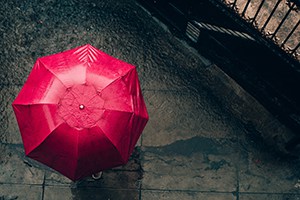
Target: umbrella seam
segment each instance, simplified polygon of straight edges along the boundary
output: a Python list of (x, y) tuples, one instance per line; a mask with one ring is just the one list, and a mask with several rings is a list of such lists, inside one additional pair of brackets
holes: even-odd
[[(104, 109), (105, 111), (103, 112), (107, 111), (120, 112), (131, 114), (134, 114), (134, 112), (121, 111), (110, 109)], [(96, 122), (95, 120), (95, 124), (96, 124), (103, 118), (99, 118)], [(102, 129), (101, 128), (101, 130), (102, 130)]]
[(55, 127), (53, 130), (51, 130), (49, 134), (44, 138), (43, 139), (40, 143), (33, 148), (32, 149), (31, 151), (27, 153), (27, 156), (30, 156), (30, 152), (31, 153), (36, 149), (43, 143), (47, 140), (48, 137), (50, 137), (51, 133), (55, 131), (60, 125), (61, 125), (63, 124), (59, 124), (56, 126)]
[(132, 68), (126, 72), (126, 73), (121, 76), (119, 76), (119, 77), (115, 79), (103, 88), (101, 91), (105, 89), (107, 87), (111, 85), (117, 81), (121, 79), (128, 74), (133, 70), (135, 70), (135, 69), (134, 65), (133, 68)]
[[(128, 156), (130, 156), (131, 152), (130, 152), (132, 144), (133, 140), (132, 142), (132, 136), (133, 132), (132, 130), (131, 130), (130, 134), (131, 132), (130, 136), (130, 140), (128, 152), (127, 151)], [(131, 116), (130, 122), (131, 121), (134, 119), (135, 115), (134, 111)]]
[(119, 151), (119, 150), (115, 145), (107, 136), (107, 135), (100, 126), (97, 126), (108, 139), (113, 146), (117, 151), (119, 156), (120, 156), (122, 163), (126, 163), (126, 162), (123, 158), (120, 152)]
[[(134, 67), (132, 68), (124, 74), (116, 79), (114, 80), (106, 86), (100, 91), (102, 91), (106, 88), (115, 83), (116, 81), (121, 80), (127, 75), (133, 71), (134, 70), (136, 70), (136, 68), (132, 65)], [(133, 107), (132, 105), (132, 110), (134, 111), (130, 112), (127, 113), (131, 113), (135, 111), (134, 105)], [(107, 110), (116, 111), (112, 109), (107, 109), (103, 108), (106, 110)], [(121, 112), (125, 112), (127, 111), (123, 111)], [(127, 90), (129, 89), (127, 88), (126, 88)]]
[(35, 106), (38, 105), (36, 106), (41, 105), (53, 105), (57, 106), (57, 103), (53, 103), (43, 102), (39, 102), (35, 103), (35, 102), (31, 104), (26, 103), (28, 104), (14, 103), (11, 105), (25, 106)]
[(129, 113), (129, 111), (125, 111), (112, 109), (108, 109), (104, 108), (105, 111), (110, 111), (117, 112), (121, 112), (130, 114), (134, 114), (134, 111), (130, 111)]
[(77, 134), (77, 138), (76, 153), (76, 157), (74, 157), (78, 159), (75, 159), (76, 168), (75, 168), (74, 172), (73, 177), (76, 178), (76, 176), (78, 168), (79, 158), (78, 160), (79, 152), (79, 141), (78, 143), (79, 139), (79, 134)]
[(57, 73), (55, 73), (50, 69), (47, 67), (45, 66), (47, 66), (44, 62), (43, 63), (41, 59), (38, 59), (38, 60), (46, 70), (48, 70), (56, 79), (60, 81), (62, 85), (66, 88), (68, 88), (60, 79), (56, 74)]
[[(50, 131), (48, 135), (41, 140), (43, 141), (39, 142), (36, 146), (33, 147), (35, 148), (31, 148), (33, 149), (26, 154), (29, 155), (30, 153), (41, 145), (53, 131), (57, 129), (57, 127), (61, 125), (61, 124), (62, 123), (58, 124), (51, 130)], [(12, 104), (15, 106), (32, 106), (30, 107), (44, 105), (49, 105), (58, 106), (55, 104), (44, 103), (41, 103), (37, 104), (28, 104), (30, 105), (26, 104)], [(30, 112), (32, 112), (31, 109)], [(65, 124), (65, 121), (64, 122)]]

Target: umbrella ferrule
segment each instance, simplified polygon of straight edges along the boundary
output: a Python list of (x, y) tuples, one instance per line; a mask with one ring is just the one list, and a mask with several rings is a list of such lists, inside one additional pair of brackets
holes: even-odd
[(80, 104), (79, 107), (80, 110), (82, 110), (86, 107), (82, 104)]

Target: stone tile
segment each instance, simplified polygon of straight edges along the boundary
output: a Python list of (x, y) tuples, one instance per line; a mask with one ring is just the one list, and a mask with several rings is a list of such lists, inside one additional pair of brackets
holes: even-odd
[(43, 199), (46, 200), (62, 199), (69, 200), (73, 200), (74, 198), (73, 193), (72, 195), (71, 187), (69, 186), (50, 186), (46, 185), (44, 189), (44, 195)]
[(279, 155), (269, 150), (269, 152), (266, 147), (253, 146), (255, 147), (249, 147), (242, 152), (239, 168), (239, 184), (240, 192), (251, 192), (274, 193), (300, 193), (299, 186), (300, 185), (299, 181), (300, 177), (299, 170), (299, 163), (287, 157), (283, 158)]
[(298, 194), (246, 194), (240, 193), (239, 198), (241, 200), (300, 200), (300, 195)]
[(5, 86), (0, 86), (0, 113), (1, 111), (0, 120), (1, 125), (0, 128), (0, 142), (5, 143), (21, 144), (23, 142), (22, 141), (17, 123), (15, 116), (13, 112), (12, 105), (11, 105), (21, 88), (16, 86), (17, 87), (9, 86), (11, 87)]
[(149, 120), (147, 126), (146, 126), (142, 136), (142, 146), (161, 146), (173, 143), (177, 140), (182, 140), (191, 138), (197, 136), (203, 136), (213, 138), (235, 138), (236, 134), (240, 132), (239, 125), (235, 122), (233, 117), (232, 117), (211, 99), (210, 100), (206, 94), (199, 94), (198, 92), (188, 91), (183, 92), (175, 91), (145, 91), (144, 94), (149, 114)]
[(238, 153), (236, 149), (236, 143), (232, 141), (223, 139), (217, 140), (201, 137), (195, 137), (190, 139), (178, 141), (162, 147), (146, 147), (142, 148), (143, 152), (142, 165), (144, 172), (142, 183), (142, 189), (175, 190), (215, 191), (222, 192), (232, 192), (236, 190), (237, 186), (237, 174), (236, 165), (238, 157)]
[(141, 195), (141, 199), (144, 200), (151, 200), (155, 199), (164, 200), (181, 199), (186, 200), (197, 200), (201, 199), (210, 200), (236, 200), (236, 197), (230, 193), (209, 193), (201, 192), (181, 191), (166, 191), (146, 190), (142, 190)]
[(42, 200), (42, 186), (34, 185), (29, 185), (9, 184), (1, 184), (0, 191), (0, 199), (7, 200), (14, 200), (16, 199), (21, 200), (25, 199), (36, 200)]
[(68, 185), (66, 186), (73, 184), (73, 181), (56, 171), (50, 168), (49, 167), (47, 171), (46, 169), (45, 176), (45, 184), (50, 185)]
[(101, 178), (97, 180), (95, 180), (91, 177), (87, 177), (78, 181), (74, 182), (56, 172), (51, 173), (47, 173), (46, 177), (45, 184), (49, 186), (53, 186), (76, 187), (85, 187), (102, 188), (125, 189), (135, 189), (139, 188), (141, 177), (142, 179), (142, 173), (138, 171), (124, 171), (112, 170), (108, 170), (103, 172), (103, 174)]
[(29, 159), (24, 156), (23, 146), (0, 144), (0, 152), (1, 150), (0, 159), (0, 183), (7, 183), (30, 184), (42, 184), (44, 179), (44, 170), (41, 165), (40, 165)]
[(84, 199), (89, 199), (106, 200), (110, 199), (115, 200), (113, 199), (122, 200), (138, 200), (139, 198), (139, 191), (137, 190), (120, 190), (104, 188), (89, 188), (83, 187), (81, 188), (71, 187), (47, 186), (45, 188), (44, 196), (43, 200), (54, 200), (61, 199), (68, 200), (79, 199), (77, 200)]

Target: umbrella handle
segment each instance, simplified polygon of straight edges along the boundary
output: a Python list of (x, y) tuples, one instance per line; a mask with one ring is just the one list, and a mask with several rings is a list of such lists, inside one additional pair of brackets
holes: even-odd
[(102, 176), (103, 172), (101, 170), (100, 172), (93, 174), (92, 173), (92, 178), (96, 180), (100, 179)]

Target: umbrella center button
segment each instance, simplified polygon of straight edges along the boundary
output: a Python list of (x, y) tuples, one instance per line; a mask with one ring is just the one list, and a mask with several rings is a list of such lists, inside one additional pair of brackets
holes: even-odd
[(82, 104), (80, 104), (79, 107), (80, 110), (82, 110), (86, 107)]

